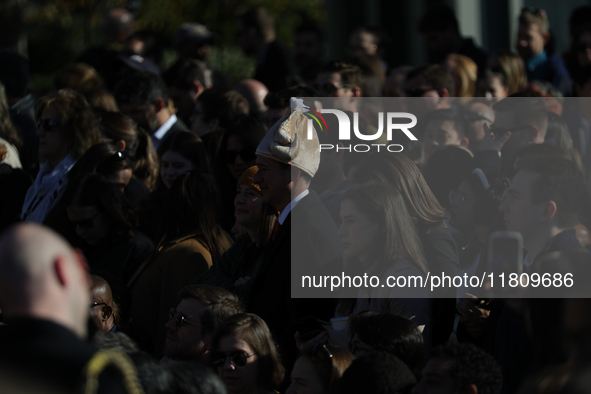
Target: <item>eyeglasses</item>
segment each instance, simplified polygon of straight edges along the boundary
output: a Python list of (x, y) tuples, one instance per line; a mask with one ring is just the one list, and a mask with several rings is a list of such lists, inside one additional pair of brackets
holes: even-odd
[(331, 94), (335, 93), (338, 89), (340, 87), (346, 88), (352, 86), (349, 84), (335, 83), (325, 82), (327, 83), (317, 85), (317, 90), (324, 92), (327, 94)]
[(224, 154), (224, 160), (226, 164), (231, 164), (235, 163), (236, 156), (240, 156), (243, 161), (247, 163), (256, 160), (256, 154), (251, 150), (246, 149), (242, 149), (239, 151), (231, 150), (227, 150)]
[(187, 320), (186, 316), (184, 316), (181, 312), (177, 312), (175, 308), (171, 308), (169, 312), (169, 318), (170, 320), (174, 319), (176, 324), (177, 328), (181, 327), (184, 323), (196, 325), (201, 327), (205, 327), (204, 326), (198, 323)]
[(99, 303), (100, 302), (94, 302), (90, 304), (90, 307), (91, 309), (97, 306), (98, 306), (102, 305), (107, 306), (107, 304), (103, 302)]
[(409, 97), (423, 97), (425, 93), (430, 92), (428, 91), (437, 90), (434, 88), (429, 88), (425, 89), (417, 88), (410, 88), (405, 90), (406, 96)]
[(39, 119), (37, 123), (37, 127), (42, 129), (46, 132), (51, 132), (55, 130), (59, 125), (59, 122), (54, 119), (48, 118), (50, 119)]
[(256, 353), (249, 355), (242, 351), (235, 351), (227, 353), (219, 352), (212, 355), (211, 362), (213, 366), (218, 367), (223, 366), (229, 357), (231, 363), (237, 367), (244, 367), (247, 363), (247, 359), (255, 355)]
[(94, 220), (98, 215), (101, 212), (99, 211), (96, 213), (90, 218), (77, 221), (74, 221), (70, 220), (70, 224), (74, 230), (78, 226), (84, 230), (89, 230), (93, 228), (94, 226)]

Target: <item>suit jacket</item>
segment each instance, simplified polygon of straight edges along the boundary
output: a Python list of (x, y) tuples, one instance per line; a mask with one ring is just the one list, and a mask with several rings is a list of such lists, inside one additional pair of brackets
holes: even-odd
[(301, 284), (301, 272), (311, 276), (330, 266), (333, 272), (340, 274), (342, 255), (342, 245), (337, 234), (338, 230), (332, 218), (314, 191), (310, 191), (296, 206), (287, 217), (277, 234), (275, 239), (268, 244), (256, 279), (252, 286), (248, 310), (263, 318), (278, 341), (288, 362), (297, 354), (293, 337), (295, 330), (292, 324), (294, 320), (311, 314), (322, 319), (329, 319), (333, 316), (336, 300), (331, 299), (291, 298), (292, 288), (296, 291)]

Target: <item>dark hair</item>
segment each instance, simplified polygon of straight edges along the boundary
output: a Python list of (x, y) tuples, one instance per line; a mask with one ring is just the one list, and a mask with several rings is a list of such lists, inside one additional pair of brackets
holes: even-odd
[(89, 89), (102, 87), (103, 83), (97, 71), (90, 65), (83, 63), (76, 63), (65, 67), (59, 71), (54, 80), (54, 87), (58, 90), (68, 88), (81, 92)]
[(161, 365), (155, 369), (149, 392), (161, 394), (169, 393), (182, 394), (226, 394), (227, 390), (222, 380), (209, 368), (205, 366), (193, 363), (183, 362), (177, 362), (169, 364)]
[(174, 74), (170, 73), (165, 75), (165, 80), (168, 86), (184, 90), (191, 89), (195, 80), (199, 81), (204, 88), (206, 87), (206, 82), (205, 73), (207, 70), (206, 64), (198, 60), (192, 59), (185, 59), (179, 65)]
[[(264, 99), (264, 104), (270, 109), (282, 109), (290, 107), (290, 98), (293, 97), (303, 98), (304, 97), (318, 97), (318, 92), (313, 87), (307, 86), (295, 86), (276, 92), (269, 92)], [(304, 103), (309, 106), (313, 108), (313, 104), (305, 101)]]
[(444, 225), (446, 218), (443, 209), (432, 192), (416, 164), (410, 159), (403, 155), (381, 154), (370, 154), (360, 162), (353, 166), (349, 173), (349, 185), (354, 186), (362, 185), (369, 182), (389, 184), (397, 188), (403, 196), (409, 214), (415, 222), (421, 233), (427, 233), (436, 227)]
[(412, 387), (416, 384), (416, 380), (411, 370), (397, 357), (385, 351), (374, 351), (354, 360), (350, 367), (345, 371), (342, 377), (337, 384), (337, 392), (343, 394), (355, 394), (365, 392), (375, 394), (410, 393)]
[[(164, 47), (161, 38), (155, 33), (149, 30), (140, 30), (142, 31), (137, 31), (128, 36), (126, 40), (128, 42), (135, 39), (143, 42), (142, 52), (136, 54), (153, 61), (156, 65), (160, 66), (163, 58), (164, 51)], [(129, 51), (124, 55), (128, 56), (135, 55), (136, 53)]]
[(470, 184), (475, 195), (475, 200), (473, 210), (474, 223), (477, 225), (486, 225), (491, 232), (503, 229), (504, 225), (502, 213), (499, 210), (499, 206), (506, 197), (510, 184), (509, 178), (502, 177), (489, 173), (484, 173), (490, 186), (485, 190), (482, 182), (476, 174), (472, 171), (464, 180)]
[(223, 253), (219, 240), (223, 237), (223, 233), (217, 226), (217, 214), (219, 197), (213, 176), (197, 171), (189, 171), (179, 176), (174, 182), (167, 195), (160, 220), (160, 232), (158, 238), (160, 246), (185, 234), (190, 233), (196, 234), (211, 254), (212, 261), (217, 261)]
[(39, 99), (36, 104), (35, 111), (38, 120), (46, 106), (52, 105), (58, 113), (60, 118), (59, 121), (62, 127), (65, 137), (71, 144), (70, 152), (76, 159), (80, 158), (87, 149), (94, 144), (100, 142), (100, 133), (98, 127), (98, 119), (93, 112), (90, 106), (82, 94), (70, 89), (62, 89), (57, 92), (50, 94)]
[(350, 189), (342, 196), (342, 201), (349, 200), (353, 202), (357, 209), (365, 213), (370, 221), (377, 223), (380, 237), (374, 241), (379, 245), (383, 245), (383, 248), (376, 248), (373, 258), (384, 257), (390, 261), (403, 258), (416, 265), (419, 270), (426, 274), (428, 270), (417, 228), (411, 217), (410, 213), (406, 207), (403, 196), (397, 188), (388, 184), (373, 183)]
[(93, 174), (87, 176), (81, 180), (77, 189), (74, 194), (69, 206), (75, 205), (81, 207), (94, 206), (100, 211), (106, 214), (112, 224), (111, 236), (127, 238), (134, 236), (132, 230), (137, 224), (137, 218), (134, 210), (131, 204), (117, 188), (117, 187), (107, 180), (100, 174)]
[(551, 144), (561, 148), (567, 153), (569, 158), (578, 166), (580, 170), (584, 173), (584, 168), (581, 161), (581, 157), (578, 151), (574, 149), (571, 135), (566, 121), (559, 115), (552, 112), (548, 112), (548, 126), (545, 138), (545, 144)]
[(309, 23), (304, 23), (296, 28), (295, 35), (297, 35), (303, 33), (312, 33), (316, 35), (317, 37), (317, 41), (319, 42), (323, 42), (324, 40), (324, 32), (317, 24)]
[(444, 88), (448, 91), (450, 97), (454, 97), (456, 93), (455, 90), (455, 84), (449, 71), (437, 64), (430, 64), (417, 67), (410, 71), (406, 76), (405, 80), (409, 81), (419, 76), (424, 77), (431, 86), (438, 91)]
[(436, 358), (440, 359), (454, 361), (448, 373), (453, 378), (455, 391), (460, 391), (470, 384), (474, 384), (478, 388), (478, 393), (487, 394), (496, 394), (500, 393), (502, 382), (502, 378), (501, 369), (494, 358), (488, 353), (472, 344), (465, 343), (437, 347), (432, 351), (431, 360)]
[(487, 68), (479, 68), (477, 77), (478, 83), (482, 80), (496, 78), (500, 80), (502, 86), (509, 88), (508, 78), (505, 72), (501, 67), (491, 68), (485, 67)]
[[(207, 156), (203, 142), (200, 137), (193, 133), (181, 130), (181, 131), (172, 132), (168, 133), (162, 141), (157, 151), (160, 161), (165, 152), (172, 151), (178, 153), (193, 164), (194, 170), (196, 170), (207, 173), (209, 172), (209, 166)], [(159, 175), (156, 182), (159, 189), (164, 187), (161, 177)]]
[(422, 334), (414, 323), (410, 320), (404, 317), (385, 313), (365, 312), (355, 316), (351, 322), (351, 337), (358, 336), (360, 340), (370, 346), (375, 350), (382, 350), (392, 354), (400, 358), (412, 371), (422, 365), (424, 356), (424, 344)]
[(456, 109), (438, 109), (430, 112), (426, 114), (425, 119), (425, 125), (432, 121), (451, 121), (454, 125), (454, 129), (457, 133), (459, 138), (461, 139), (466, 137), (466, 133), (468, 126), (464, 117), (461, 112)]
[(363, 84), (363, 80), (362, 71), (359, 67), (352, 64), (341, 61), (333, 61), (326, 64), (320, 69), (320, 73), (340, 73), (342, 84), (347, 84), (356, 87), (361, 88)]
[(441, 147), (434, 152), (428, 160), (423, 170), (424, 179), (442, 207), (449, 207), (449, 192), (453, 189), (457, 189), (467, 174), (473, 170), (473, 155), (469, 150), (458, 146), (450, 145)]
[(278, 389), (283, 380), (285, 370), (280, 359), (279, 353), (267, 324), (259, 316), (249, 313), (241, 313), (232, 316), (225, 321), (217, 329), (213, 335), (211, 342), (212, 348), (210, 354), (216, 354), (220, 339), (227, 336), (238, 336), (243, 340), (255, 351), (258, 361), (258, 386), (266, 389), (273, 390)]
[(338, 379), (340, 379), (345, 371), (351, 364), (355, 358), (349, 351), (333, 345), (308, 344), (300, 350), (300, 358), (304, 357), (310, 361), (323, 386), (323, 392), (328, 393), (333, 393), (335, 389)]
[(499, 101), (492, 106), (495, 113), (500, 112), (510, 112), (513, 116), (514, 122), (520, 125), (528, 125), (537, 126), (540, 130), (545, 132), (547, 128), (548, 116), (548, 111), (544, 99), (537, 97), (523, 97), (523, 94), (517, 93)]
[(273, 19), (269, 13), (268, 10), (263, 7), (256, 7), (247, 10), (239, 16), (239, 19), (242, 24), (244, 29), (254, 28), (257, 32), (257, 37), (268, 39), (274, 37), (275, 33), (274, 23)]
[(30, 77), (29, 72), (29, 63), (27, 59), (16, 52), (6, 51), (2, 51), (0, 54), (0, 80), (4, 85), (6, 89), (6, 93), (9, 98), (18, 98), (26, 96)]
[(114, 95), (117, 101), (118, 105), (124, 104), (139, 105), (149, 104), (152, 105), (160, 98), (164, 99), (165, 107), (168, 105), (168, 94), (166, 86), (160, 77), (150, 73), (143, 73), (135, 72), (120, 81), (116, 86), (114, 91)]
[(122, 158), (119, 153), (112, 145), (105, 143), (92, 145), (72, 168), (68, 176), (74, 183), (78, 182), (87, 175), (97, 173), (107, 177), (114, 175), (121, 170), (132, 169), (132, 165), (127, 158)]
[(200, 318), (204, 333), (209, 334), (213, 333), (225, 320), (234, 315), (244, 312), (239, 300), (236, 296), (227, 290), (219, 287), (204, 285), (191, 285), (183, 288), (179, 292), (179, 299), (184, 299), (193, 298), (206, 305), (207, 307), (203, 312)]
[(93, 88), (87, 89), (82, 92), (92, 108), (98, 113), (102, 114), (102, 113), (107, 111), (112, 112), (118, 112), (119, 110), (116, 101), (114, 97), (110, 92), (110, 91), (102, 87), (97, 87)]
[(197, 99), (197, 102), (201, 104), (203, 112), (203, 122), (209, 122), (218, 118), (220, 128), (225, 129), (233, 119), (239, 115), (249, 115), (249, 109), (248, 101), (236, 91), (228, 88), (213, 88), (205, 90)]
[(460, 35), (458, 22), (453, 9), (446, 5), (439, 5), (430, 8), (424, 15), (421, 20), (419, 26), (419, 30), (421, 33), (430, 32), (442, 32), (450, 29)]
[(549, 201), (554, 201), (557, 206), (557, 213), (558, 225), (564, 228), (574, 226), (578, 221), (582, 212), (588, 211), (583, 208), (587, 205), (585, 199), (587, 195), (584, 176), (574, 163), (569, 159), (551, 158), (523, 157), (516, 163), (517, 169), (525, 171), (532, 172), (539, 175), (539, 179), (533, 183), (531, 192), (532, 196), (531, 204), (537, 204)]
[(101, 114), (101, 118), (100, 129), (103, 136), (111, 140), (111, 144), (115, 144), (121, 140), (125, 141), (126, 145), (125, 149), (126, 153), (133, 165), (133, 170), (134, 176), (146, 185), (151, 191), (155, 188), (158, 177), (159, 169), (159, 160), (151, 139), (150, 135), (143, 130), (139, 130), (137, 125), (130, 117), (118, 112), (106, 112)]

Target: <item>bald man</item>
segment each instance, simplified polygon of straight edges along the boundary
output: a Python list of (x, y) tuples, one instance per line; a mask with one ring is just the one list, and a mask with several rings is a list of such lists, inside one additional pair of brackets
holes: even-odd
[(113, 332), (117, 331), (117, 327), (116, 323), (118, 309), (116, 304), (114, 303), (111, 289), (107, 281), (101, 277), (96, 275), (91, 275), (91, 287), (90, 291), (91, 295), (90, 314), (93, 321), (101, 331), (109, 332)]
[(61, 237), (47, 228), (32, 224), (19, 224), (5, 231), (0, 239), (0, 304), (7, 326), (0, 333), (0, 369), (21, 373), (45, 383), (50, 387), (70, 392), (78, 388), (81, 371), (97, 350), (86, 342), (90, 300), (88, 267), (84, 258)]
[(262, 83), (253, 79), (246, 79), (237, 84), (233, 89), (237, 91), (248, 101), (249, 107), (249, 114), (259, 119), (266, 110), (267, 108), (263, 101), (269, 92), (266, 86)]

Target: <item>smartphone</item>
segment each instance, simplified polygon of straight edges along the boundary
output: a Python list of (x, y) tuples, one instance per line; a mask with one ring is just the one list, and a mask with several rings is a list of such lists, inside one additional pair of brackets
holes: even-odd
[(511, 273), (515, 273), (519, 275), (523, 272), (523, 240), (522, 235), (518, 232), (498, 231), (493, 233), (489, 236), (488, 249), (488, 272), (494, 272), (495, 276), (504, 272), (507, 278)]
[[(308, 316), (295, 320), (293, 324), (295, 328), (299, 333), (300, 337), (303, 341), (307, 341), (313, 338), (318, 335), (325, 330), (322, 322), (312, 315), (308, 315)], [(329, 323), (324, 322), (325, 325)]]

